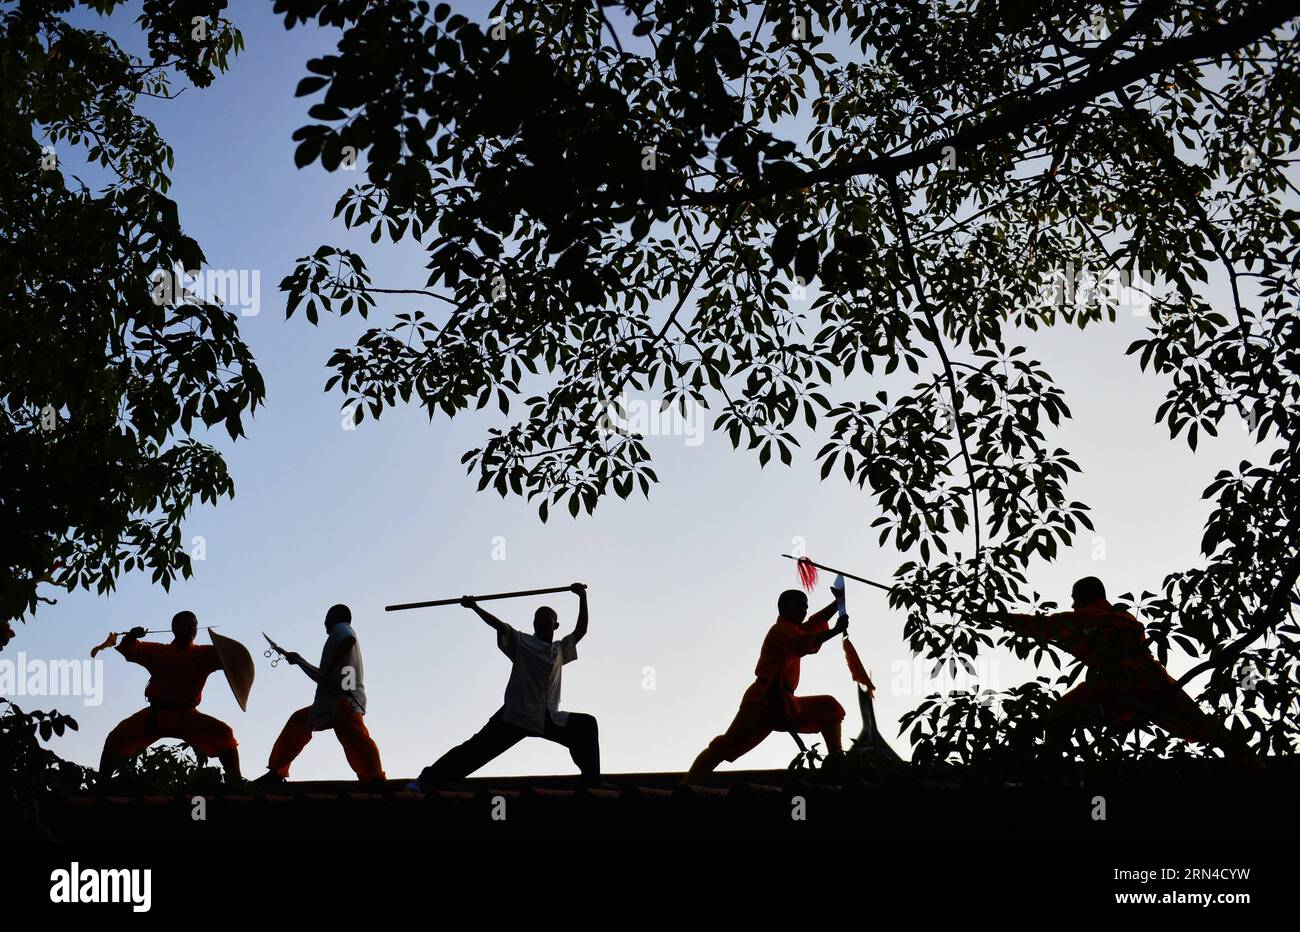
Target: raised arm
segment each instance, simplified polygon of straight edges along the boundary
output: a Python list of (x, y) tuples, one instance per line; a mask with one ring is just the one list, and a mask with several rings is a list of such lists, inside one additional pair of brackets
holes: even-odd
[(817, 642), (817, 646), (835, 636), (844, 633), (847, 629), (847, 617), (843, 617), (832, 627), (828, 630), (824, 630), (829, 623), (830, 618), (838, 611), (843, 592), (832, 587), (833, 599), (828, 605), (814, 613), (803, 622), (801, 626), (805, 631), (816, 632), (822, 636)]
[(586, 590), (586, 586), (580, 583), (576, 583), (571, 586), (571, 590), (579, 596), (579, 607), (577, 620), (574, 632), (574, 642), (580, 641), (587, 634), (589, 616)]
[(141, 626), (136, 626), (122, 636), (120, 642), (111, 637), (112, 644), (122, 656), (130, 662), (145, 665), (144, 655), (145, 651), (140, 647), (140, 639), (146, 635), (146, 629)]
[(805, 629), (816, 629), (829, 624), (831, 617), (835, 615), (838, 605), (838, 601), (833, 599), (828, 605), (809, 616), (802, 624)]
[(827, 627), (830, 617), (838, 612), (838, 597), (828, 605), (814, 613), (798, 626), (799, 632), (791, 638), (786, 648), (794, 653), (804, 655), (818, 652), (825, 642), (847, 631), (848, 621), (847, 617), (841, 617), (834, 626)]
[(499, 635), (514, 630), (500, 619), (483, 609), (474, 598), (467, 596), (462, 598), (461, 605), (474, 611), (482, 621), (494, 629)]
[(810, 619), (801, 626), (778, 626), (773, 631), (780, 645), (787, 652), (799, 656), (817, 653), (825, 642), (847, 631), (847, 619), (840, 619), (834, 627), (826, 628), (823, 621), (822, 627), (813, 627)]

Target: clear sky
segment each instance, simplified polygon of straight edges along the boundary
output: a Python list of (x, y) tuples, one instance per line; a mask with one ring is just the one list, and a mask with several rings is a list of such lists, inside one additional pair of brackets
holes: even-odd
[[(509, 668), (487, 628), (461, 607), (386, 614), (384, 603), (582, 582), (590, 585), (591, 632), (564, 676), (563, 709), (592, 712), (599, 720), (606, 771), (679, 770), (728, 723), (747, 684), (779, 591), (794, 586), (793, 565), (778, 556), (802, 537), (812, 558), (884, 580), (903, 558), (875, 545), (870, 501), (838, 476), (823, 483), (807, 446), (790, 467), (760, 465), (720, 435), (654, 437), (652, 447), (661, 483), (644, 499), (603, 501), (594, 518), (556, 515), (544, 526), (524, 500), (477, 492), (458, 461), (496, 420), (490, 416), (430, 422), (413, 407), (343, 431), (338, 394), (324, 395), (327, 356), (368, 326), (358, 318), (285, 321), (278, 281), (321, 242), (361, 248), (380, 287), (420, 287), (426, 277), (417, 247), (373, 249), (331, 219), (335, 198), (354, 175), (294, 169), (290, 133), (306, 121), (307, 103), (292, 96), (307, 58), (334, 50), (332, 34), (303, 27), (287, 33), (264, 0), (234, 0), (230, 14), (244, 32), (248, 48), (212, 87), (150, 109), (176, 153), (173, 196), (213, 268), (260, 270), (261, 313), (243, 318), (242, 331), (266, 376), (268, 399), (238, 444), (212, 438), (226, 453), (237, 497), (194, 512), (185, 536), (203, 538), (206, 552), (192, 579), (164, 592), (140, 573), (125, 577), (110, 597), (66, 593), (25, 625), (0, 659), (80, 659), (111, 630), (166, 626), (171, 614), (185, 608), (253, 650), (259, 667), (248, 712), (241, 713), (219, 675), (210, 680), (202, 708), (234, 725), (247, 775), (257, 775), (286, 716), (311, 700), (312, 684), (300, 671), (262, 659), (262, 631), (314, 661), (323, 641), (322, 616), (332, 602), (349, 603), (364, 651), (370, 726), (390, 777), (410, 776), (476, 730), (499, 707)], [(1074, 416), (1055, 436), (1083, 467), (1071, 495), (1092, 505), (1100, 541), (1087, 533), (1054, 564), (1031, 567), (1032, 588), (1065, 603), (1074, 578), (1100, 574), (1112, 593), (1157, 589), (1165, 574), (1195, 564), (1207, 506), (1199, 494), (1216, 471), (1251, 455), (1248, 438), (1235, 422), (1194, 455), (1152, 421), (1165, 387), (1122, 352), (1146, 327), (1144, 318), (1125, 315), (1114, 325), (1022, 336), (1065, 390)], [(923, 663), (913, 664), (882, 593), (850, 587), (851, 636), (880, 688), (876, 708), (886, 734), (906, 757), (909, 748), (895, 735), (897, 718), (933, 689)], [(108, 729), (144, 704), (145, 671), (108, 652), (102, 705), (83, 708), (80, 698), (17, 698), (23, 708), (59, 708), (77, 717), (81, 730), (50, 744), (62, 756), (93, 765)], [(859, 730), (855, 693), (836, 643), (804, 662), (802, 693), (833, 693), (850, 711), (845, 734)], [(529, 739), (493, 763), (483, 774), (572, 772), (563, 748)], [(309, 745), (292, 772), (295, 778), (345, 778), (351, 774), (332, 734), (321, 734)], [(998, 650), (984, 657), (984, 687), (1005, 688), (1032, 677), (1032, 669)], [(795, 751), (789, 737), (777, 734), (741, 761), (741, 767), (783, 767)], [(526, 629), (538, 599), (492, 605), (504, 619)], [(549, 599), (570, 628), (577, 600), (566, 594)], [(389, 299), (374, 319), (419, 305)], [(121, 32), (134, 13), (114, 16)], [(1191, 664), (1175, 654), (1175, 672)]]

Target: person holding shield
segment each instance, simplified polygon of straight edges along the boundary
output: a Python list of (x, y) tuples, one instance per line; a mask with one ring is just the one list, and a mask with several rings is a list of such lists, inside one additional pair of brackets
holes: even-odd
[(786, 590), (778, 599), (778, 618), (766, 634), (755, 670), (755, 680), (745, 692), (738, 712), (726, 732), (716, 737), (697, 757), (680, 783), (685, 786), (697, 785), (723, 761), (732, 762), (754, 748), (774, 731), (823, 734), (829, 755), (842, 755), (841, 726), (846, 713), (841, 704), (830, 695), (796, 696), (802, 656), (817, 653), (826, 641), (847, 631), (848, 616), (842, 609), (834, 627), (828, 621), (843, 604), (843, 579), (832, 590), (836, 599), (808, 618), (808, 597), (801, 590)]
[(194, 644), (198, 629), (197, 617), (192, 611), (181, 611), (174, 616), (171, 623), (173, 642), (165, 644), (141, 640), (147, 632), (143, 627), (135, 627), (115, 643), (117, 651), (130, 662), (143, 666), (151, 674), (145, 693), (149, 706), (130, 716), (114, 728), (106, 738), (99, 767), (101, 780), (106, 780), (129, 759), (162, 738), (175, 738), (190, 744), (199, 755), (219, 758), (228, 783), (242, 782), (237, 744), (233, 731), (227, 723), (197, 711), (208, 675), (224, 668), (216, 646)]

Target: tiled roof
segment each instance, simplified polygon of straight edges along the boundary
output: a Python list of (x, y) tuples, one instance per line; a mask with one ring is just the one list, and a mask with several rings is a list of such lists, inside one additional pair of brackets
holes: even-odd
[[(1300, 758), (1271, 758), (1269, 780), (1245, 776), (1222, 760), (1157, 761), (1116, 773), (1078, 771), (1071, 788), (1018, 785), (974, 785), (970, 774), (957, 771), (923, 777), (901, 760), (879, 733), (869, 695), (858, 690), (863, 727), (849, 754), (857, 761), (844, 785), (828, 785), (817, 776), (781, 770), (741, 770), (713, 773), (706, 787), (678, 788), (681, 773), (635, 773), (604, 776), (611, 789), (584, 789), (575, 776), (476, 777), (427, 795), (409, 790), (410, 779), (390, 780), (386, 792), (366, 792), (356, 783), (341, 781), (296, 782), (272, 790), (204, 796), (200, 820), (194, 796), (88, 796), (55, 801), (42, 806), (41, 820), (57, 837), (69, 842), (130, 841), (170, 845), (178, 842), (383, 841), (387, 842), (604, 841), (831, 841), (888, 843), (1039, 842), (1188, 842), (1270, 840), (1300, 834), (1300, 811), (1293, 803), (1300, 781)], [(1098, 800), (1104, 801), (1105, 819), (1097, 819)]]
[[(716, 774), (711, 787), (677, 790), (680, 773), (644, 773), (607, 776), (612, 789), (583, 789), (572, 776), (475, 778), (428, 795), (404, 789), (408, 781), (391, 781), (388, 793), (371, 793), (345, 782), (290, 783), (273, 793), (205, 796), (205, 818), (196, 821), (191, 796), (77, 797), (46, 806), (42, 817), (58, 838), (69, 841), (128, 840), (146, 843), (320, 841), (492, 842), (499, 841), (740, 841), (803, 840), (914, 843), (1094, 841), (1244, 841), (1266, 830), (1269, 837), (1294, 837), (1300, 825), (1294, 804), (1295, 761), (1286, 761), (1291, 778), (1233, 793), (1232, 778), (1213, 760), (1202, 767), (1204, 777), (1148, 782), (1086, 780), (1074, 789), (1015, 786), (976, 787), (919, 780), (903, 771), (839, 787), (805, 783), (787, 771), (735, 771)], [(1097, 797), (1106, 799), (1107, 819), (1094, 819)], [(1215, 806), (1206, 806), (1207, 788), (1214, 787)]]

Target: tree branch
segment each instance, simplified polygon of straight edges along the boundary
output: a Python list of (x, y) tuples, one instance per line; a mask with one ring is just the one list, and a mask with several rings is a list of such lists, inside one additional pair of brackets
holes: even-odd
[(971, 150), (1002, 136), (1014, 134), (1070, 108), (1119, 89), (1169, 67), (1228, 53), (1255, 41), (1300, 15), (1292, 0), (1269, 0), (1251, 12), (1212, 28), (1169, 39), (1045, 94), (1037, 94), (1019, 105), (940, 139), (899, 155), (855, 157), (778, 182), (760, 183), (751, 187), (689, 195), (685, 202), (696, 204), (716, 204), (744, 202), (817, 184), (842, 182), (860, 175), (891, 177), (941, 159), (946, 148)]
[[(743, 212), (743, 209), (733, 209), (706, 252), (699, 260), (692, 275), (683, 285), (678, 300), (662, 326), (654, 338), (652, 345), (659, 345), (669, 330), (675, 325), (678, 316), (704, 269), (709, 265), (722, 241), (726, 238), (735, 222)], [(617, 397), (631, 377), (633, 370), (628, 370), (619, 381), (609, 396), (612, 399)]]
[(1240, 297), (1236, 267), (1228, 255), (1196, 192), (1186, 181), (1187, 167), (1172, 148), (1172, 143), (1166, 145), (1165, 140), (1157, 135), (1137, 111), (1130, 97), (1121, 89), (1116, 91), (1117, 98), (1134, 126), (1145, 139), (1149, 148), (1165, 164), (1188, 206), (1195, 216), (1199, 227), (1223, 265), (1228, 276), (1240, 335), (1244, 351), (1249, 355), (1249, 332)]
[[(1277, 625), (1286, 611), (1293, 591), (1300, 577), (1300, 551), (1297, 551), (1285, 567), (1269, 598), (1256, 613), (1253, 622), (1242, 636), (1217, 652), (1212, 652), (1210, 657), (1190, 670), (1178, 680), (1178, 686), (1184, 686), (1205, 670), (1218, 670), (1245, 651), (1256, 640)], [(1300, 519), (1293, 521), (1287, 539), (1292, 541), (1300, 530)]]

